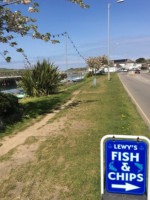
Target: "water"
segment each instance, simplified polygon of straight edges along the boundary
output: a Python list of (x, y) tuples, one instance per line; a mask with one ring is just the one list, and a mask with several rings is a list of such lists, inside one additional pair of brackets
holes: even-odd
[[(72, 81), (77, 78), (83, 78), (85, 76), (82, 74), (77, 73), (79, 74), (68, 74), (68, 81)], [(62, 83), (67, 82), (67, 78), (65, 79), (64, 79), (61, 81)]]
[(77, 78), (83, 78), (84, 75), (80, 73), (81, 74), (77, 73), (79, 74), (71, 74), (73, 75), (69, 74), (68, 75), (68, 80), (71, 81), (72, 81)]
[[(14, 87), (16, 88), (10, 88), (6, 89), (6, 87), (3, 91), (2, 89), (1, 92), (6, 93), (16, 94), (20, 92), (19, 91), (22, 89), (20, 88), (18, 88)], [(72, 80), (78, 77), (81, 78), (83, 77), (83, 74), (79, 73), (81, 74), (77, 73), (79, 74), (68, 74), (68, 79), (70, 81), (74, 81)], [(68, 80), (67, 79), (65, 79), (64, 82)]]
[(20, 93), (18, 92), (22, 89), (20, 88), (14, 88), (12, 89), (3, 90), (0, 92), (7, 93), (15, 94)]

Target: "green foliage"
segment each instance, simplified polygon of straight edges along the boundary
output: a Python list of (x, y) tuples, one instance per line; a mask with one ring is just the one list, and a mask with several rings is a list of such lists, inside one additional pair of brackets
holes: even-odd
[(72, 73), (81, 73), (85, 71), (87, 71), (87, 67), (81, 67), (79, 68), (71, 68), (67, 70), (67, 72)]
[[(89, 79), (86, 81), (84, 81), (73, 85), (64, 90), (60, 90), (59, 93), (53, 95), (37, 97), (30, 98), (26, 98), (19, 101), (19, 104), (21, 109), (19, 109), (20, 113), (22, 113), (21, 117), (16, 119), (15, 123), (10, 125), (5, 123), (5, 131), (3, 128), (2, 132), (3, 132), (2, 134), (0, 130), (0, 138), (15, 132), (15, 133), (19, 131), (23, 130), (27, 127), (35, 122), (35, 117), (37, 121), (45, 116), (45, 114), (52, 112), (55, 109), (57, 109), (72, 97), (72, 93), (76, 90), (80, 90), (78, 89), (84, 85), (84, 84), (89, 82), (91, 80)], [(0, 123), (1, 125), (1, 121), (0, 119)], [(8, 114), (7, 117), (9, 117)]]
[[(12, 47), (13, 47), (18, 44), (15, 41), (11, 42), (12, 39), (14, 39), (14, 35), (17, 34), (22, 36), (22, 37), (28, 34), (29, 34), (34, 38), (40, 39), (46, 41), (46, 42), (50, 41), (54, 44), (60, 42), (57, 40), (51, 40), (50, 35), (50, 33), (41, 34), (38, 30), (38, 26), (34, 25), (34, 24), (37, 20), (31, 17), (31, 13), (35, 13), (39, 12), (39, 5), (37, 0), (0, 0), (0, 43), (6, 43)], [(77, 4), (82, 8), (89, 8), (89, 6), (85, 4), (84, 4), (83, 0), (67, 0), (73, 3)], [(24, 5), (25, 8), (26, 4), (28, 6), (28, 10), (29, 14), (26, 16), (22, 15), (24, 14), (20, 11)], [(10, 57), (5, 58), (5, 56), (0, 53), (8, 63), (9, 62), (12, 61)], [(18, 7), (17, 11), (14, 11), (13, 5), (11, 8), (10, 5), (14, 4)], [(23, 53), (23, 49), (21, 48), (17, 48), (16, 51), (22, 53)]]
[(7, 57), (5, 58), (6, 62), (10, 63), (9, 62), (11, 61), (11, 57)]
[[(58, 40), (51, 40), (52, 44), (60, 43), (60, 41)], [(47, 38), (43, 39), (46, 41), (47, 41)]]
[(89, 72), (85, 75), (85, 78), (88, 78), (93, 76), (95, 74), (91, 71)]
[(6, 124), (11, 124), (15, 121), (18, 120), (18, 119), (21, 115), (21, 110), (20, 106), (18, 102), (18, 98), (13, 95), (9, 94), (5, 94), (0, 92), (0, 129), (3, 129), (4, 128)]
[(56, 92), (59, 85), (60, 79), (60, 77), (58, 71), (58, 67), (55, 67), (54, 64), (49, 62), (50, 61), (43, 60), (42, 64), (38, 61), (36, 65), (32, 68), (25, 70), (25, 72), (22, 78), (22, 86), (26, 93), (30, 96), (45, 96)]
[(24, 71), (24, 69), (12, 69), (0, 68), (0, 76), (22, 76), (22, 75)]
[(89, 68), (96, 72), (98, 70), (102, 67), (106, 65), (107, 65), (108, 62), (107, 57), (108, 56), (103, 55), (105, 56), (93, 57), (88, 58), (86, 62)]
[(0, 116), (6, 116), (7, 114), (11, 114), (16, 111), (16, 109), (18, 105), (18, 101), (17, 97), (13, 96), (14, 95), (8, 94), (0, 93), (0, 109), (1, 107), (0, 112)]
[(145, 63), (146, 62), (145, 58), (139, 58), (135, 61), (138, 63)]
[(60, 75), (60, 79), (63, 80), (67, 78), (67, 73), (61, 73)]
[[(150, 132), (143, 121), (138, 114), (130, 99), (119, 80), (117, 74), (113, 74), (111, 81), (107, 81), (107, 76), (103, 76), (99, 78), (97, 87), (93, 87), (93, 80), (85, 83), (80, 87), (80, 91), (73, 103), (65, 109), (55, 115), (55, 124), (58, 123), (58, 129), (50, 130), (45, 125), (45, 131), (43, 137), (38, 137), (40, 144), (33, 154), (33, 148), (28, 148), (26, 152), (24, 147), (22, 148), (26, 155), (30, 155), (30, 160), (20, 164), (22, 157), (17, 157), (16, 161), (16, 167), (9, 165), (11, 171), (8, 175), (7, 179), (2, 178), (0, 185), (0, 199), (5, 199), (9, 200), (16, 199), (16, 190), (18, 186), (18, 182), (22, 186), (21, 190), (17, 190), (17, 195), (21, 198), (27, 197), (34, 200), (53, 199), (58, 186), (61, 186), (62, 190), (56, 194), (58, 194), (56, 199), (63, 200), (95, 200), (100, 199), (99, 152), (99, 141), (105, 134), (140, 135), (150, 137)], [(14, 163), (14, 149), (0, 159), (2, 161), (8, 161), (8, 163)], [(27, 145), (37, 142), (35, 137), (30, 138), (24, 143)], [(43, 129), (38, 129), (39, 133), (43, 133)], [(51, 127), (55, 125), (51, 122)], [(40, 97), (44, 99), (49, 97)], [(53, 135), (56, 131), (57, 130), (57, 134)], [(63, 122), (63, 126), (59, 127)]]

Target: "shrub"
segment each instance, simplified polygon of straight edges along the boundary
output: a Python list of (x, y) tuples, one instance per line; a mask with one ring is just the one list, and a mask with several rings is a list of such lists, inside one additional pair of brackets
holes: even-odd
[(59, 85), (60, 79), (59, 73), (58, 71), (58, 67), (55, 67), (54, 64), (49, 62), (50, 61), (43, 60), (42, 64), (38, 61), (36, 65), (30, 69), (26, 69), (24, 74), (22, 78), (22, 86), (25, 92), (30, 96), (45, 96), (56, 92)]
[(93, 76), (95, 74), (91, 71), (89, 71), (85, 76), (85, 78), (88, 78)]
[(21, 116), (22, 111), (20, 105), (18, 101), (18, 98), (13, 95), (9, 94), (5, 94), (0, 92), (0, 130), (5, 129), (3, 128), (7, 125), (5, 124), (11, 124), (19, 119)]
[(60, 75), (60, 79), (63, 80), (67, 78), (67, 73), (61, 73)]

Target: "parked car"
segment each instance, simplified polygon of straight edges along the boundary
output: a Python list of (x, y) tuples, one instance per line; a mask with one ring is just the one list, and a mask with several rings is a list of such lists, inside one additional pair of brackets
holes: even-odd
[(118, 72), (128, 72), (128, 69), (124, 68), (121, 68), (116, 71)]
[(101, 75), (105, 73), (104, 70), (105, 69), (101, 69), (99, 70), (94, 74), (98, 75)]
[(123, 69), (124, 72), (128, 72), (130, 70), (126, 69)]
[(123, 71), (122, 68), (121, 68), (116, 71), (118, 72), (122, 72)]
[(136, 69), (135, 72), (136, 74), (140, 74), (140, 70), (138, 69)]

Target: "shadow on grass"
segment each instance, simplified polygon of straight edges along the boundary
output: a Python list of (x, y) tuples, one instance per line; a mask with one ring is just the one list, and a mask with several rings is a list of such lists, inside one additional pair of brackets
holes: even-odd
[(100, 101), (101, 100), (89, 100), (85, 101), (77, 101), (72, 103), (67, 106), (67, 108), (70, 108), (78, 106), (79, 104), (83, 104), (92, 103)]
[(69, 93), (66, 92), (66, 93), (59, 92), (59, 93), (46, 96), (42, 97), (34, 98), (23, 100), (23, 102), (20, 102), (20, 114), (18, 118), (17, 113), (14, 113), (13, 115), (13, 120), (11, 120), (12, 117), (10, 116), (6, 117), (9, 118), (9, 122), (8, 119), (5, 124), (6, 124), (0, 131), (1, 137), (4, 135), (9, 134), (13, 131), (13, 127), (18, 124), (18, 122), (20, 123), (19, 127), (23, 126), (20, 124), (27, 123), (32, 119), (36, 118), (38, 116), (53, 112), (54, 109), (59, 109), (62, 104), (66, 102), (68, 95), (69, 97)]
[(40, 115), (52, 112), (53, 109), (57, 109), (60, 106), (61, 100), (59, 97), (54, 97), (51, 99), (45, 99), (38, 101), (33, 102), (29, 102), (25, 104), (24, 104), (23, 108), (24, 106), (24, 116), (29, 115), (31, 119), (32, 118), (33, 118), (39, 115)]
[[(10, 121), (10, 123), (5, 122), (5, 128), (1, 129), (0, 130), (0, 138), (4, 137), (3, 136), (11, 134), (13, 132), (17, 132), (24, 129), (28, 126), (31, 125), (32, 121), (30, 120), (37, 118), (39, 115), (39, 119), (41, 119), (41, 117), (48, 113), (50, 113), (57, 109), (58, 110), (60, 110), (61, 105), (62, 105), (67, 101), (69, 100), (72, 94), (75, 90), (77, 90), (86, 83), (90, 82), (91, 80), (92, 79), (88, 79), (80, 83), (72, 85), (71, 87), (63, 89), (59, 90), (57, 93), (46, 96), (29, 98), (21, 100), (19, 105), (20, 107), (20, 111), (19, 113), (21, 114), (17, 119), (17, 117), (14, 117), (15, 120)], [(10, 118), (10, 116), (6, 116), (6, 118)], [(15, 115), (16, 116), (17, 113), (14, 113)]]

